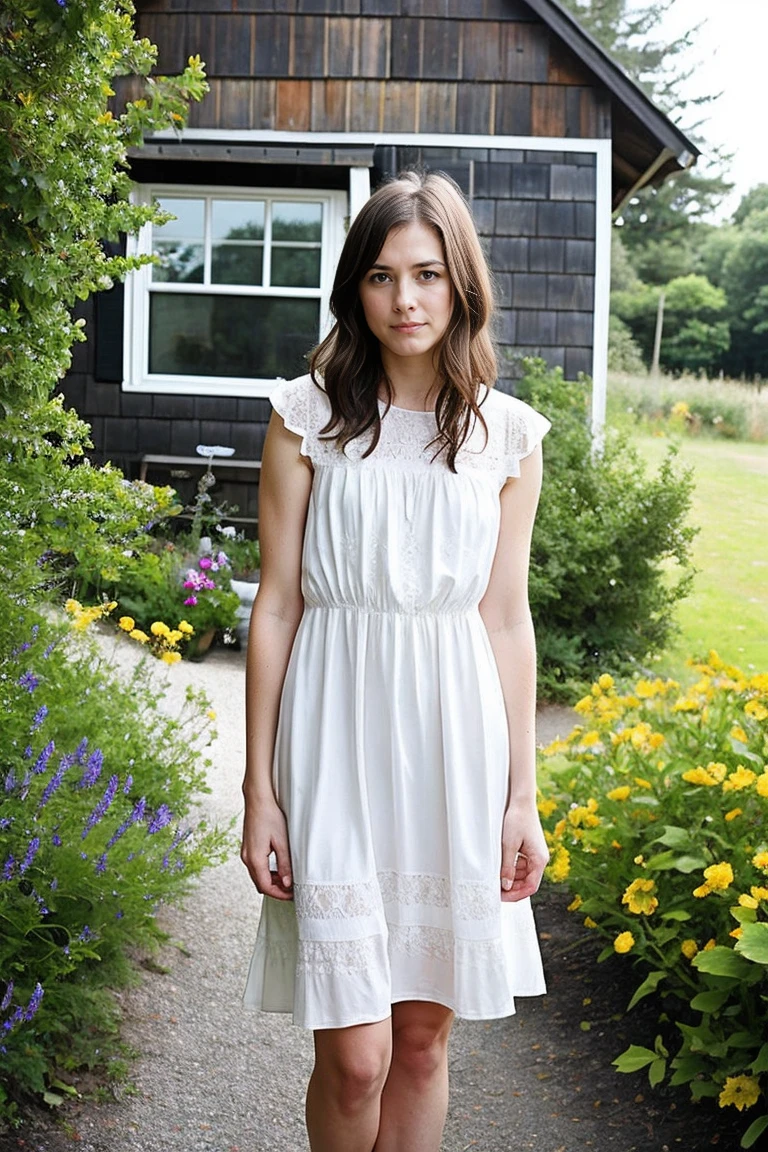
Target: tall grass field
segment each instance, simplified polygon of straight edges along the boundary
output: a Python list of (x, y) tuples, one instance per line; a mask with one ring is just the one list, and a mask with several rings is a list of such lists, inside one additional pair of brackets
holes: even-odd
[(768, 389), (729, 382), (664, 379), (657, 381), (620, 377), (609, 392), (609, 422), (631, 427), (639, 450), (651, 466), (658, 466), (671, 440), (678, 446), (680, 462), (694, 470), (695, 484), (691, 520), (699, 529), (693, 548), (696, 575), (692, 594), (678, 606), (681, 636), (659, 661), (659, 671), (674, 676), (683, 675), (685, 658), (716, 649), (723, 658), (747, 670), (768, 671)]

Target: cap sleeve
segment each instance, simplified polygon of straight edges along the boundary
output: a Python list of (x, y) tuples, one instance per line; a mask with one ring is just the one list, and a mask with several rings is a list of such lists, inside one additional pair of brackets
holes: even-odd
[(318, 416), (320, 412), (319, 402), (323, 400), (324, 396), (308, 374), (295, 379), (282, 381), (274, 387), (269, 397), (273, 408), (280, 415), (286, 428), (303, 439), (300, 448), (301, 455), (312, 456), (311, 446), (318, 430), (325, 421), (318, 424)]
[(513, 404), (509, 413), (507, 425), (506, 466), (507, 477), (520, 477), (520, 461), (530, 455), (541, 442), (551, 427), (551, 422), (543, 415), (521, 400), (513, 398)]

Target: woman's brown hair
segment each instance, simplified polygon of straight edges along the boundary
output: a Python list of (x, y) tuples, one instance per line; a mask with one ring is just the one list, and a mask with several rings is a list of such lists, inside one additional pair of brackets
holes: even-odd
[(360, 211), (350, 228), (339, 260), (329, 305), (336, 322), (330, 333), (314, 350), (309, 361), (313, 381), (320, 375), (331, 406), (331, 417), (322, 432), (334, 433), (342, 449), (352, 440), (370, 431), (373, 437), (365, 455), (374, 451), (380, 435), (379, 393), (383, 384), (389, 405), (392, 399), (391, 386), (383, 370), (378, 341), (367, 327), (359, 294), (359, 284), (375, 262), (391, 231), (417, 221), (434, 229), (441, 239), (453, 290), (453, 313), (437, 351), (437, 370), (441, 386), (434, 406), (438, 431), (434, 442), (453, 472), (457, 454), (476, 419), (486, 428), (478, 402), (480, 385), (494, 386), (498, 366), (488, 327), (493, 307), (490, 276), (468, 206), (457, 184), (446, 174), (406, 172), (378, 189)]

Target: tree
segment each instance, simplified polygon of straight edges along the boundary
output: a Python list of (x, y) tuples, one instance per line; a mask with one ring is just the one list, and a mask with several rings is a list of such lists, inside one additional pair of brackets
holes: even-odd
[(109, 257), (102, 242), (135, 230), (148, 220), (167, 220), (154, 206), (132, 206), (128, 201), (127, 148), (140, 143), (144, 131), (183, 125), (188, 99), (200, 99), (207, 89), (200, 58), (192, 58), (180, 78), (155, 77), (147, 81), (145, 95), (116, 116), (109, 106), (112, 77), (130, 72), (147, 77), (156, 59), (156, 49), (147, 40), (134, 40), (131, 0), (5, 0), (0, 15), (0, 405), (7, 410), (36, 399), (42, 401), (69, 366), (72, 343), (84, 338), (80, 322), (72, 319), (69, 311), (76, 301), (105, 288), (148, 259)]
[(742, 225), (753, 212), (768, 209), (768, 183), (760, 183), (743, 196), (733, 215), (733, 222), (738, 225)]
[[(662, 365), (673, 372), (711, 370), (717, 366), (730, 345), (730, 334), (726, 315), (727, 301), (725, 291), (711, 284), (704, 276), (691, 274), (673, 279), (663, 288), (665, 295), (665, 316), (661, 355)], [(632, 289), (614, 293), (614, 309), (617, 316), (627, 325), (646, 358), (650, 362), (661, 288), (639, 282)]]
[(726, 371), (735, 376), (768, 378), (768, 208), (748, 213), (737, 233), (736, 241), (724, 259), (722, 270), (722, 284), (728, 296), (730, 308), (730, 323), (733, 340), (731, 350), (724, 360)]

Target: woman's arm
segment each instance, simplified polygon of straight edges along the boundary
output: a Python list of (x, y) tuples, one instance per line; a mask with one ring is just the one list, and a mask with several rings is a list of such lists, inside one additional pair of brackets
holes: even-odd
[[(307, 459), (299, 454), (300, 438), (286, 429), (279, 415), (272, 414), (263, 452), (259, 499), (259, 531), (261, 562), (260, 584), (251, 615), (246, 667), (246, 767), (243, 785), (245, 811), (241, 856), (259, 892), (280, 899), (292, 899), (291, 863), (285, 819), (275, 797), (272, 780), (272, 767), (281, 693), (292, 646), (304, 606), (301, 590), (301, 562), (305, 524), (312, 482), (312, 469)], [(275, 851), (278, 872), (269, 872), (269, 854)]]
[(541, 446), (521, 462), (521, 477), (508, 480), (501, 493), (501, 519), (498, 545), (488, 586), (480, 607), (497, 663), (506, 709), (510, 749), (510, 774), (508, 798), (503, 824), (501, 881), (503, 901), (521, 900), (537, 890), (549, 856), (537, 812), (535, 725), (536, 697), (536, 663), (535, 642), (528, 600), (528, 574), (532, 532), (542, 479)]

